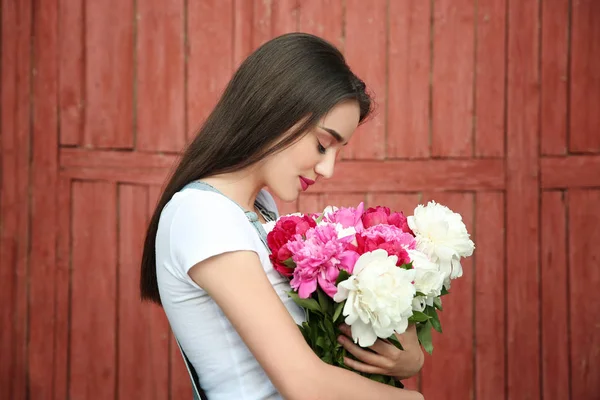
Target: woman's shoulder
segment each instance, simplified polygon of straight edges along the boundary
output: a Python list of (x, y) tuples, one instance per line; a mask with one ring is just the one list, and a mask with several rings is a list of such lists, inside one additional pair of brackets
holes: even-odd
[(188, 189), (176, 193), (167, 204), (162, 212), (161, 219), (178, 220), (184, 219), (195, 220), (201, 219), (207, 222), (216, 221), (220, 221), (225, 224), (227, 221), (236, 222), (246, 219), (244, 211), (230, 199), (219, 193), (208, 191), (192, 189)]

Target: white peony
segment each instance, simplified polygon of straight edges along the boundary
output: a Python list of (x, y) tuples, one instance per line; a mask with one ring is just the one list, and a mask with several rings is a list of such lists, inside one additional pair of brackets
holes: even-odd
[(440, 296), (444, 283), (445, 276), (439, 269), (438, 264), (431, 262), (425, 254), (417, 250), (407, 250), (415, 271), (415, 277), (414, 284), (417, 292), (421, 293), (425, 296), (416, 296), (413, 302), (413, 310), (418, 311), (423, 311), (426, 305), (433, 306), (434, 298)]
[(425, 206), (420, 205), (415, 208), (414, 215), (407, 218), (408, 225), (415, 234), (418, 249), (427, 255), (431, 261), (439, 265), (440, 270), (444, 275), (446, 287), (449, 287), (450, 279), (461, 277), (463, 273), (459, 258), (471, 256), (474, 249), (474, 243), (470, 239), (465, 225), (460, 214), (454, 212), (444, 206), (431, 201)]
[(351, 227), (345, 228), (340, 223), (336, 223), (332, 225), (334, 225), (337, 232), (338, 239), (357, 234), (356, 233), (355, 227)]
[(400, 334), (404, 332), (408, 325), (408, 318), (412, 316), (412, 302), (416, 292), (415, 287), (412, 283), (415, 277), (415, 270), (407, 270), (396, 266), (397, 256), (389, 256), (385, 250), (377, 249), (372, 252), (368, 252), (360, 256), (355, 265), (353, 273), (347, 280), (339, 283), (337, 292), (334, 297), (334, 301), (339, 302), (347, 300), (342, 313), (346, 317), (345, 322), (351, 326), (353, 341), (363, 347), (372, 346), (378, 338), (388, 338), (395, 332)]

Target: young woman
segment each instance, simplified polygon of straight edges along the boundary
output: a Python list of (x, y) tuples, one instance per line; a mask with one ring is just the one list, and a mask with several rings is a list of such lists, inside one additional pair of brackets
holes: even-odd
[[(278, 399), (423, 399), (419, 393), (379, 384), (348, 370), (331, 366), (318, 359), (305, 341), (297, 325), (303, 321), (303, 313), (286, 294), (290, 289), (286, 278), (279, 275), (272, 267), (261, 224), (278, 217), (275, 202), (265, 188), (284, 201), (291, 201), (319, 179), (332, 177), (337, 153), (351, 138), (356, 128), (371, 112), (371, 103), (363, 82), (353, 74), (339, 51), (318, 37), (297, 33), (280, 36), (264, 44), (246, 59), (232, 78), (218, 103), (184, 154), (161, 196), (147, 231), (141, 270), (141, 298), (162, 304), (192, 374), (192, 381), (198, 380), (209, 400)], [(358, 348), (348, 337), (340, 337), (341, 343), (361, 361), (347, 360), (347, 365), (357, 371), (381, 373), (403, 379), (418, 372), (424, 362), (414, 329), (400, 336), (406, 351), (401, 351), (385, 341), (377, 341), (370, 350)]]

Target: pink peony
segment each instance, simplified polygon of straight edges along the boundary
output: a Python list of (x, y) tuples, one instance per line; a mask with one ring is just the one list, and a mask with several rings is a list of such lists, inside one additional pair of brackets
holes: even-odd
[(270, 258), (274, 268), (283, 275), (289, 277), (292, 275), (293, 270), (284, 263), (292, 256), (291, 252), (287, 249), (287, 243), (297, 234), (303, 235), (310, 228), (316, 226), (314, 219), (305, 215), (301, 216), (291, 215), (289, 216), (283, 216), (278, 219), (273, 229), (267, 234), (267, 242), (271, 251)]
[(388, 207), (377, 206), (376, 208), (370, 208), (366, 210), (362, 216), (362, 222), (365, 228), (365, 229), (371, 227), (381, 224), (386, 224), (395, 226), (407, 233), (414, 234), (408, 225), (407, 219), (402, 212), (394, 212), (392, 213)]
[(361, 202), (357, 208), (348, 207), (340, 208), (332, 212), (326, 212), (324, 217), (324, 221), (328, 222), (337, 223), (341, 224), (343, 228), (348, 228), (352, 227), (357, 231), (355, 232), (360, 232), (364, 229), (363, 225), (362, 218), (364, 207), (364, 203)]
[(357, 235), (357, 251), (360, 255), (377, 249), (383, 249), (390, 255), (395, 255), (399, 258), (397, 265), (407, 264), (411, 261), (407, 250), (414, 250), (416, 247), (416, 239), (411, 234), (404, 232), (399, 228), (395, 226), (382, 224), (373, 226), (367, 229), (359, 235)]
[(287, 244), (288, 250), (293, 254), (292, 258), (296, 265), (290, 285), (293, 289), (297, 290), (300, 298), (308, 298), (316, 289), (318, 284), (328, 296), (333, 297), (337, 291), (335, 284), (340, 270), (343, 269), (351, 273), (359, 255), (354, 251), (349, 249), (349, 243), (354, 239), (353, 235), (339, 239), (335, 226), (328, 224), (324, 224), (311, 229), (306, 232), (306, 240), (300, 234)]

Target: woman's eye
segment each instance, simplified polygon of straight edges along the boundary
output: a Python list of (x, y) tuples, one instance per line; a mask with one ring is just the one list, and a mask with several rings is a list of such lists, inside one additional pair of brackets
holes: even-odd
[(319, 142), (318, 143), (318, 149), (319, 153), (324, 154), (325, 154), (327, 149)]

